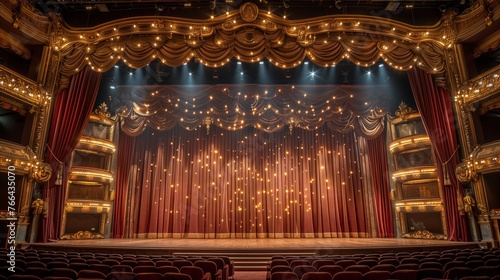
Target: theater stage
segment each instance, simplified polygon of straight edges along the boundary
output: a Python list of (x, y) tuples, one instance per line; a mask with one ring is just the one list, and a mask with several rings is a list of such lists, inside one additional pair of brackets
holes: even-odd
[(76, 240), (63, 240), (56, 242), (30, 244), (31, 248), (39, 250), (68, 251), (91, 251), (95, 253), (105, 253), (159, 255), (226, 255), (234, 259), (237, 270), (265, 270), (265, 265), (273, 255), (345, 255), (375, 253), (400, 252), (428, 251), (454, 249), (476, 248), (482, 244), (475, 242), (456, 242), (441, 240), (408, 239), (398, 238), (318, 238), (316, 239), (98, 239)]

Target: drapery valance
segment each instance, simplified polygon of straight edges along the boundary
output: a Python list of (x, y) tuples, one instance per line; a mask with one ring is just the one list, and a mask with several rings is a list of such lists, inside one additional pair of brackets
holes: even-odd
[(451, 25), (455, 13), (447, 13), (436, 26), (414, 27), (385, 18), (365, 16), (332, 15), (304, 20), (288, 20), (261, 10), (253, 3), (245, 3), (240, 10), (206, 20), (183, 19), (168, 17), (138, 17), (113, 21), (91, 29), (74, 30), (63, 25), (57, 25), (52, 44), (61, 55), (60, 80), (60, 87), (67, 86), (68, 78), (80, 71), (87, 65), (95, 71), (104, 72), (112, 68), (118, 61), (122, 61), (132, 68), (141, 68), (157, 58), (169, 66), (179, 66), (194, 58), (207, 67), (219, 67), (229, 62), (232, 58), (246, 62), (256, 62), (265, 59), (276, 66), (286, 69), (298, 66), (306, 57), (318, 66), (327, 67), (334, 65), (343, 60), (348, 60), (360, 66), (366, 67), (372, 65), (381, 59), (394, 68), (400, 70), (407, 70), (417, 66), (434, 75), (443, 76), (445, 71), (445, 49), (450, 47), (455, 43), (456, 35)]
[(168, 130), (178, 125), (189, 130), (205, 128), (209, 131), (211, 124), (229, 130), (239, 130), (249, 126), (268, 132), (273, 132), (286, 128), (298, 127), (307, 130), (314, 130), (326, 123), (330, 129), (343, 133), (355, 130), (357, 134), (366, 138), (374, 138), (383, 130), (387, 87), (383, 86), (329, 86), (254, 85), (210, 85), (188, 86), (176, 85), (178, 86), (161, 86), (119, 87), (119, 100), (122, 100), (122, 106), (118, 108), (117, 113), (121, 118), (121, 129), (130, 136), (138, 136), (148, 127), (160, 130)]

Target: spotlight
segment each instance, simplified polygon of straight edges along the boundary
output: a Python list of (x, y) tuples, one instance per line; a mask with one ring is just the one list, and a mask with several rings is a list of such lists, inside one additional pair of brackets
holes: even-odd
[(259, 64), (262, 65), (265, 63), (262, 61), (260, 61)]
[(377, 66), (380, 68), (384, 66), (384, 65), (385, 64), (381, 63)]
[(371, 71), (370, 70), (366, 73), (369, 75), (371, 75)]
[(192, 72), (189, 72), (189, 76), (192, 76)]
[(156, 5), (156, 10), (160, 12), (162, 12), (164, 10), (164, 6), (162, 5)]
[(335, 7), (338, 9), (342, 9), (343, 5), (342, 0), (335, 0)]
[(447, 8), (446, 5), (443, 4), (438, 7), (438, 8), (441, 13), (444, 13), (445, 12)]
[(310, 62), (306, 61), (305, 60), (304, 65), (308, 65), (309, 63)]

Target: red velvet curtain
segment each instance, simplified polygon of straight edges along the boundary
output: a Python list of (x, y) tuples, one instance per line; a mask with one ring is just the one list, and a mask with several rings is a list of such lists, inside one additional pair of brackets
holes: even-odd
[[(72, 77), (69, 87), (62, 90), (57, 94), (54, 107), (49, 134), (48, 147), (46, 153), (45, 162), (51, 165), (54, 171), (52, 178), (43, 186), (43, 198), (48, 199), (49, 207), (47, 218), (42, 221), (42, 228), (39, 239), (43, 242), (53, 241), (59, 239), (65, 202), (68, 172), (68, 160), (77, 144), (79, 139), (83, 133), (96, 99), (101, 79), (101, 74), (86, 67), (87, 68)], [(63, 174), (63, 185), (55, 185), (57, 171), (59, 167), (59, 161), (63, 162), (65, 166)]]
[(443, 88), (436, 86), (431, 75), (418, 68), (412, 68), (408, 73), (409, 79), (418, 110), (420, 112), (424, 125), (432, 143), (436, 157), (439, 180), (443, 188), (443, 197), (446, 216), (446, 224), (448, 232), (448, 239), (454, 241), (470, 241), (470, 236), (465, 216), (459, 214), (457, 197), (463, 193), (463, 190), (459, 184), (454, 172), (459, 161), (458, 144), (451, 102), (449, 92)]
[(128, 136), (120, 128), (117, 161), (117, 169), (115, 189), (115, 202), (113, 216), (113, 230), (112, 228), (113, 238), (123, 238), (125, 223), (126, 207), (130, 173), (132, 166), (132, 159), (135, 142), (135, 137)]
[(212, 126), (208, 134), (205, 128), (188, 131), (179, 127), (166, 131), (160, 132), (149, 129), (137, 137), (133, 154), (130, 190), (127, 202), (131, 214), (127, 221), (125, 237), (161, 238), (173, 237), (186, 238), (259, 238), (306, 237), (368, 237), (365, 215), (361, 168), (355, 132), (341, 134), (331, 130), (325, 125), (314, 131), (295, 128), (290, 132), (287, 128), (270, 134), (250, 127), (242, 130), (230, 131)]
[(387, 153), (386, 133), (382, 132), (377, 138), (367, 140), (368, 154), (372, 179), (374, 198), (376, 204), (378, 237), (394, 237), (394, 226), (392, 212), (392, 207), (390, 199), (390, 191), (388, 174)]

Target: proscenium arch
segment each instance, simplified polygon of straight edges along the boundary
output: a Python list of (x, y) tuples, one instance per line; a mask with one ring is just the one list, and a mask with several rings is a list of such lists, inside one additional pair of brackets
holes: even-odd
[[(345, 59), (365, 68), (381, 59), (396, 70), (407, 70), (416, 66), (436, 76), (444, 76), (446, 67), (445, 53), (447, 48), (451, 48), (456, 40), (456, 33), (451, 25), (456, 12), (450, 11), (434, 26), (416, 27), (389, 19), (372, 16), (350, 15), (339, 15), (325, 16), (302, 20), (289, 20), (258, 9), (255, 4), (245, 3), (240, 9), (206, 20), (184, 19), (172, 17), (134, 17), (112, 21), (95, 27), (78, 29), (67, 26), (64, 22), (54, 27), (51, 43), (53, 50), (59, 52), (61, 57), (59, 87), (63, 88), (67, 86), (70, 77), (88, 65), (93, 71), (104, 72), (110, 69), (120, 60), (132, 68), (142, 68), (153, 60), (158, 59), (167, 66), (179, 66), (194, 58), (207, 67), (221, 67), (233, 58), (244, 62), (256, 62), (266, 59), (276, 66), (285, 69), (293, 68), (299, 65), (306, 57), (318, 66), (327, 67), (334, 65)], [(245, 6), (256, 10), (256, 16), (252, 17), (245, 15)]]

